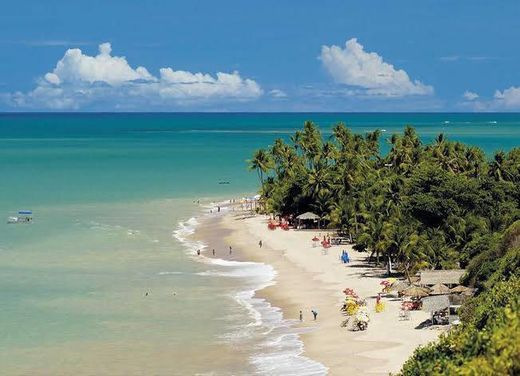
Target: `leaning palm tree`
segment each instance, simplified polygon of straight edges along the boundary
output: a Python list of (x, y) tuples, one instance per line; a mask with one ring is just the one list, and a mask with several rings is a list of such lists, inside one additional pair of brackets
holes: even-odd
[(264, 186), (264, 175), (271, 169), (273, 165), (272, 160), (270, 154), (263, 149), (258, 149), (254, 154), (252, 159), (248, 161), (250, 171), (256, 170), (263, 190)]

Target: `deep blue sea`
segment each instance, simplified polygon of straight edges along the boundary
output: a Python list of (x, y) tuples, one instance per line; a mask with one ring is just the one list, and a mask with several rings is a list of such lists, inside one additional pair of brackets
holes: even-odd
[[(266, 347), (258, 346), (266, 338), (238, 339), (236, 335), (258, 318), (251, 310), (267, 315), (260, 323), (268, 333), (283, 320), (257, 301), (249, 301), (247, 292), (265, 282), (266, 266), (261, 265), (237, 283), (237, 278), (228, 278), (228, 269), (239, 265), (206, 265), (193, 261), (192, 252), (202, 244), (191, 244), (186, 239), (196, 225), (198, 217), (208, 210), (212, 201), (254, 193), (257, 188), (257, 175), (247, 171), (246, 161), (255, 149), (271, 145), (276, 137), (287, 138), (307, 120), (314, 120), (326, 135), (330, 135), (332, 126), (341, 120), (358, 133), (381, 129), (384, 135), (382, 149), (388, 150), (386, 139), (406, 125), (414, 125), (425, 143), (442, 132), (450, 139), (481, 147), (491, 159), (494, 152), (520, 146), (520, 114), (407, 114), (314, 114), (310, 113), (228, 114), (183, 113), (179, 114), (0, 114), (0, 291), (0, 365), (4, 374), (143, 374), (211, 374), (261, 373), (273, 365), (258, 364)], [(298, 355), (300, 345), (295, 343), (283, 349), (294, 364), (291, 369), (323, 371), (319, 365)], [(30, 225), (7, 225), (7, 218), (22, 209), (34, 210), (34, 222)]]

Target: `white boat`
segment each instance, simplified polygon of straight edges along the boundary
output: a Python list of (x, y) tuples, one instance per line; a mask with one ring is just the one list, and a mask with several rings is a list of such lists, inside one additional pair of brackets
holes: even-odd
[(27, 224), (32, 222), (33, 219), (32, 214), (33, 214), (31, 210), (22, 210), (18, 211), (18, 216), (9, 216), (7, 222), (9, 224), (14, 224), (23, 223)]

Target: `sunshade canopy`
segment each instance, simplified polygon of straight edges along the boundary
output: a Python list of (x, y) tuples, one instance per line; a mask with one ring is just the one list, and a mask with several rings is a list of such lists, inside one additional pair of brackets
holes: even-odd
[(433, 286), (431, 288), (430, 294), (433, 295), (438, 295), (449, 294), (450, 292), (450, 288), (443, 284), (438, 283), (440, 284), (436, 284)]
[(429, 295), (429, 289), (413, 285), (401, 291), (403, 292), (401, 293), (406, 296), (417, 297), (424, 297)]
[(457, 287), (451, 289), (450, 292), (457, 293), (470, 293), (474, 291), (472, 289), (462, 285), (455, 286)]
[(320, 219), (320, 216), (317, 215), (311, 212), (308, 212), (301, 214), (295, 218), (302, 220), (315, 220)]

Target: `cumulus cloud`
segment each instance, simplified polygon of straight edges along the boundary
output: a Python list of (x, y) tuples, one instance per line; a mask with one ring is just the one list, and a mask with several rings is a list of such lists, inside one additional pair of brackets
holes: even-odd
[(471, 101), (475, 100), (479, 98), (479, 95), (477, 93), (469, 91), (465, 91), (463, 95), (463, 98), (466, 100)]
[(511, 87), (502, 91), (496, 90), (494, 97), (496, 104), (500, 107), (508, 109), (520, 109), (520, 87)]
[(361, 44), (354, 37), (346, 42), (345, 49), (334, 45), (330, 46), (322, 46), (320, 58), (324, 66), (333, 78), (335, 82), (360, 88), (364, 94), (371, 95), (399, 97), (411, 95), (428, 95), (433, 94), (433, 87), (425, 84), (417, 80), (412, 81), (406, 72), (401, 69), (397, 69), (391, 64), (385, 62), (381, 56), (373, 52), (366, 52)]
[(112, 56), (112, 48), (110, 43), (99, 44), (99, 53), (95, 56), (89, 56), (76, 48), (67, 50), (53, 70), (47, 73), (39, 80), (35, 89), (26, 93), (17, 92), (9, 95), (9, 101), (13, 106), (59, 109), (78, 109), (86, 105), (107, 100), (125, 105), (131, 103), (150, 104), (163, 106), (174, 105), (186, 105), (198, 103), (228, 101), (240, 101), (256, 99), (262, 95), (263, 91), (257, 82), (251, 79), (242, 78), (238, 72), (226, 73), (219, 72), (215, 75), (178, 70), (168, 67), (159, 69), (159, 77), (154, 76), (144, 67), (140, 66), (133, 68), (123, 56)]
[(470, 92), (466, 92), (463, 96), (465, 100), (458, 104), (464, 108), (468, 108), (475, 111), (516, 111), (520, 110), (520, 87), (512, 86), (503, 90), (496, 90), (493, 96), (489, 97), (481, 97), (474, 93)]

